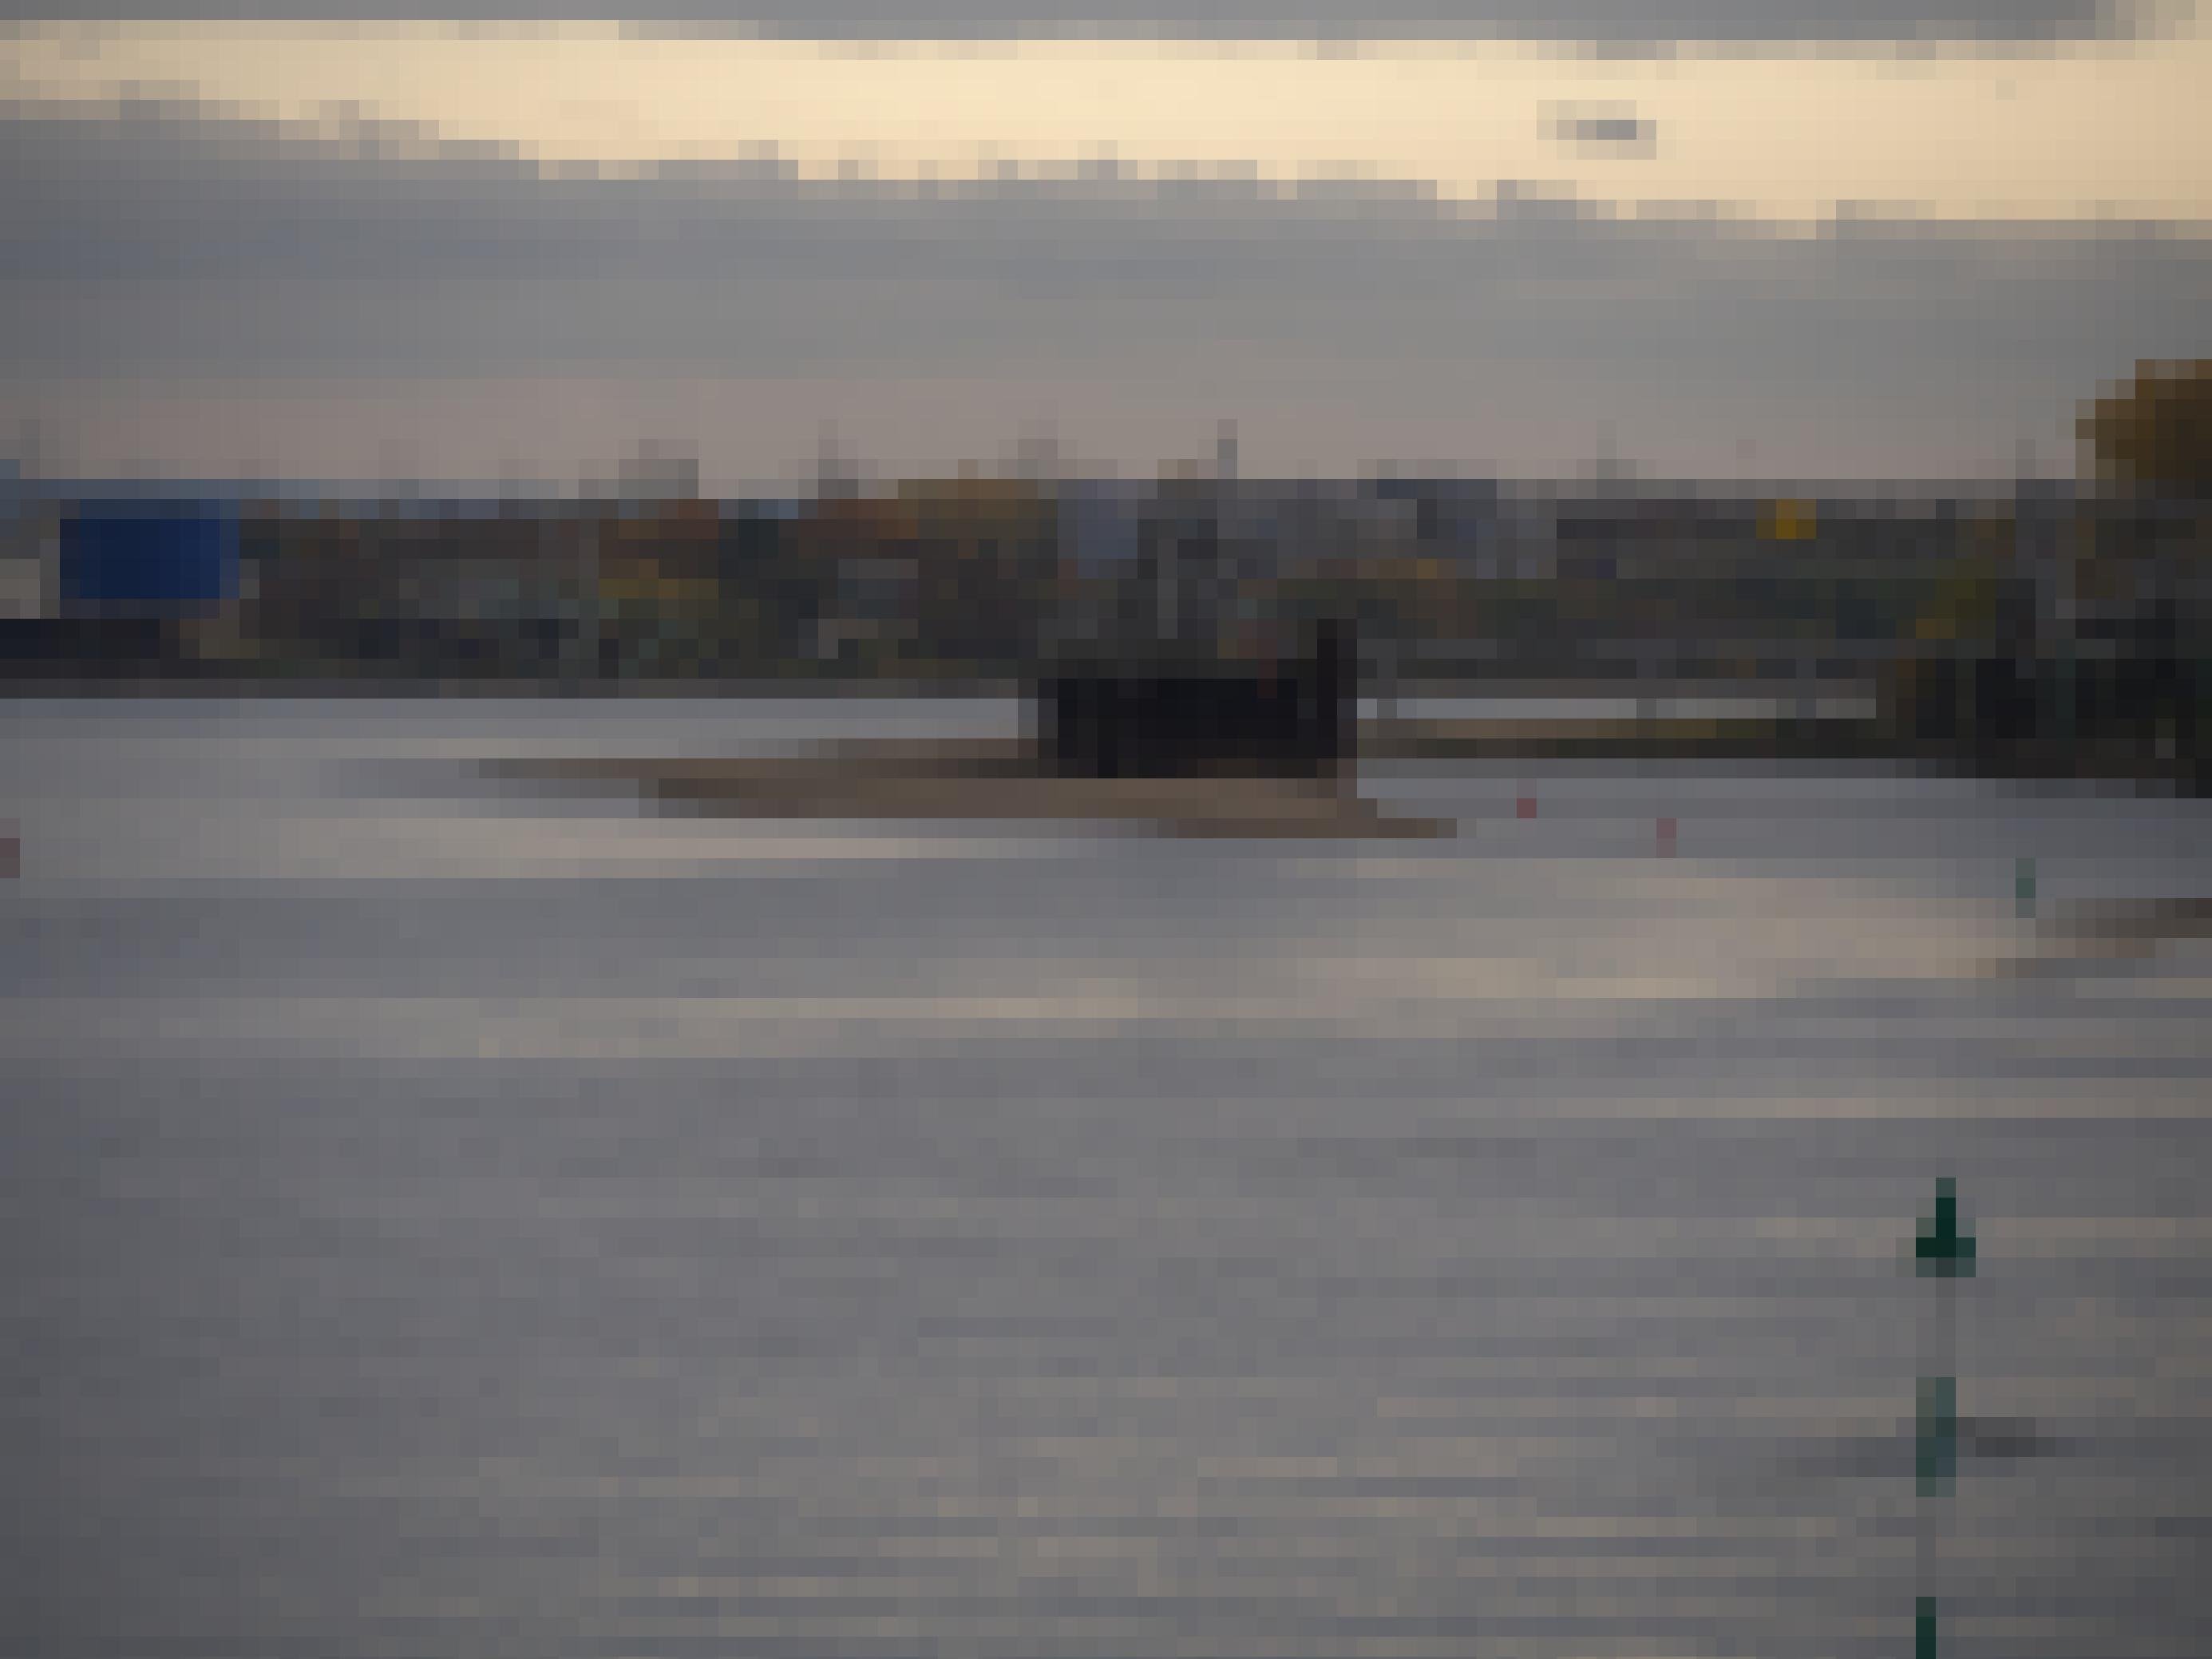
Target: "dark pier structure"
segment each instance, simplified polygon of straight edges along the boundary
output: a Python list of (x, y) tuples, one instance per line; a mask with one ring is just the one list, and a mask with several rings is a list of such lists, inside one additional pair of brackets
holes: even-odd
[(1348, 623), (1325, 621), (1312, 629), (1306, 650), (1297, 655), (1244, 661), (1144, 650), (1103, 660), (1065, 663), (1039, 678), (1034, 693), (1039, 749), (1046, 768), (1065, 775), (1102, 777), (1224, 775), (1330, 776), (1353, 761), (1357, 728), (1355, 635)]

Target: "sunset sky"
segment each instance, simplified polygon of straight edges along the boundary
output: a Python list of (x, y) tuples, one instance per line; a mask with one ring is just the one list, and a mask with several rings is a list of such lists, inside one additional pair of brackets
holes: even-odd
[(1142, 472), (1202, 448), (1232, 418), (1255, 471), (1348, 472), (1382, 462), (1558, 475), (1604, 453), (1668, 476), (1928, 478), (2071, 468), (2075, 405), (2141, 358), (2201, 355), (2212, 264), (2212, 36), (2179, 11), (2119, 17), (2038, 5), (1922, 22), (1821, 0), (1675, 6), (1589, 0), (1548, 11), (1571, 40), (1507, 7), (1366, 18), (1214, 9), (1176, 18), (853, 7), (637, 24), (480, 18), (468, 24), (292, 18), (19, 23), (0, 40), (0, 95), (11, 131), (0, 162), (0, 415), (58, 471), (562, 482), (647, 440), (693, 447), (720, 488), (804, 477), (827, 432), (878, 469), (941, 468), (1049, 434), (1075, 466)]

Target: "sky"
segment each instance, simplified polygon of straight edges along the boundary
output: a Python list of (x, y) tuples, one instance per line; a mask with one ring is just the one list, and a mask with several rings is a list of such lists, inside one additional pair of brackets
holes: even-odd
[(1607, 0), (1275, 14), (1232, 0), (1178, 14), (838, 0), (733, 16), (346, 18), (296, 6), (240, 22), (174, 15), (0, 25), (0, 426), (49, 471), (571, 483), (643, 441), (690, 449), (724, 489), (806, 478), (828, 441), (885, 474), (995, 464), (1042, 438), (1074, 470), (1141, 474), (1210, 450), (1221, 421), (1235, 422), (1246, 470), (1285, 476), (1401, 467), (1561, 477), (1603, 459), (1666, 477), (1901, 480), (2072, 471), (2078, 406), (2144, 359), (2203, 356), (2212, 255), (2212, 36), (2185, 9), (2111, 13), (2038, 3), (1919, 16), (1834, 0)]

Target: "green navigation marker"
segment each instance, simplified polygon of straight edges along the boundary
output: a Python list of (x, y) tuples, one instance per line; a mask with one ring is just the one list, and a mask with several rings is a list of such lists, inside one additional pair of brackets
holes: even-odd
[[(1961, 1224), (1954, 1179), (1938, 1177), (1933, 1214), (1920, 1220), (1913, 1248), (1914, 1270), (1918, 1277), (1942, 1281), (1929, 1310), (1936, 1322), (1924, 1337), (1917, 1395), (1915, 1463), (1918, 1496), (1918, 1573), (1921, 1592), (1915, 1600), (1914, 1659), (1937, 1659), (1942, 1521), (1958, 1466), (1960, 1439), (1956, 1377), (1956, 1281), (1974, 1275), (1976, 1241)], [(2024, 901), (2033, 902), (2033, 871), (2023, 860)]]
[(2037, 908), (2037, 876), (2036, 861), (2032, 858), (2024, 857), (2015, 860), (2014, 874), (2014, 889), (2016, 913), (2021, 919), (2032, 919)]
[(1915, 1272), (1922, 1277), (1960, 1278), (1973, 1276), (1977, 1246), (1972, 1234), (1960, 1229), (1954, 1180), (1948, 1176), (1938, 1178), (1934, 1216), (1922, 1220), (1915, 1242)]
[(1931, 1376), (1920, 1379), (1916, 1440), (1916, 1474), (1922, 1495), (1933, 1495), (1948, 1491), (1956, 1469), (1959, 1435), (1955, 1378), (1949, 1376)]

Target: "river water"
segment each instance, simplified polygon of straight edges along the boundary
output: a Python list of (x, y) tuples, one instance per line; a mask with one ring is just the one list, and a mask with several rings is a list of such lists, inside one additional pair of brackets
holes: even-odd
[[(0, 812), (15, 820), (21, 872), (2, 890), (0, 1459), (0, 1653), (62, 1656), (1510, 1656), (1893, 1655), (1910, 1650), (1916, 1595), (1937, 1595), (1946, 1654), (2197, 1657), (2212, 1640), (2212, 1238), (2201, 1184), (2212, 1163), (2212, 942), (2182, 938), (2117, 962), (2053, 952), (2047, 922), (2085, 902), (2212, 896), (2207, 805), (1857, 771), (1555, 766), (1370, 772), (1369, 792), (1461, 825), (1440, 842), (1243, 844), (994, 823), (756, 823), (654, 817), (607, 795), (494, 787), (472, 769), (488, 757), (745, 752), (848, 733), (1011, 732), (1003, 705), (21, 702), (0, 713)], [(1911, 1412), (1918, 1376), (1951, 1369), (1968, 1426), (1948, 1495), (1918, 1492)], [(1902, 1260), (1947, 1175), (1979, 1241), (1979, 1273), (1942, 1292)]]

